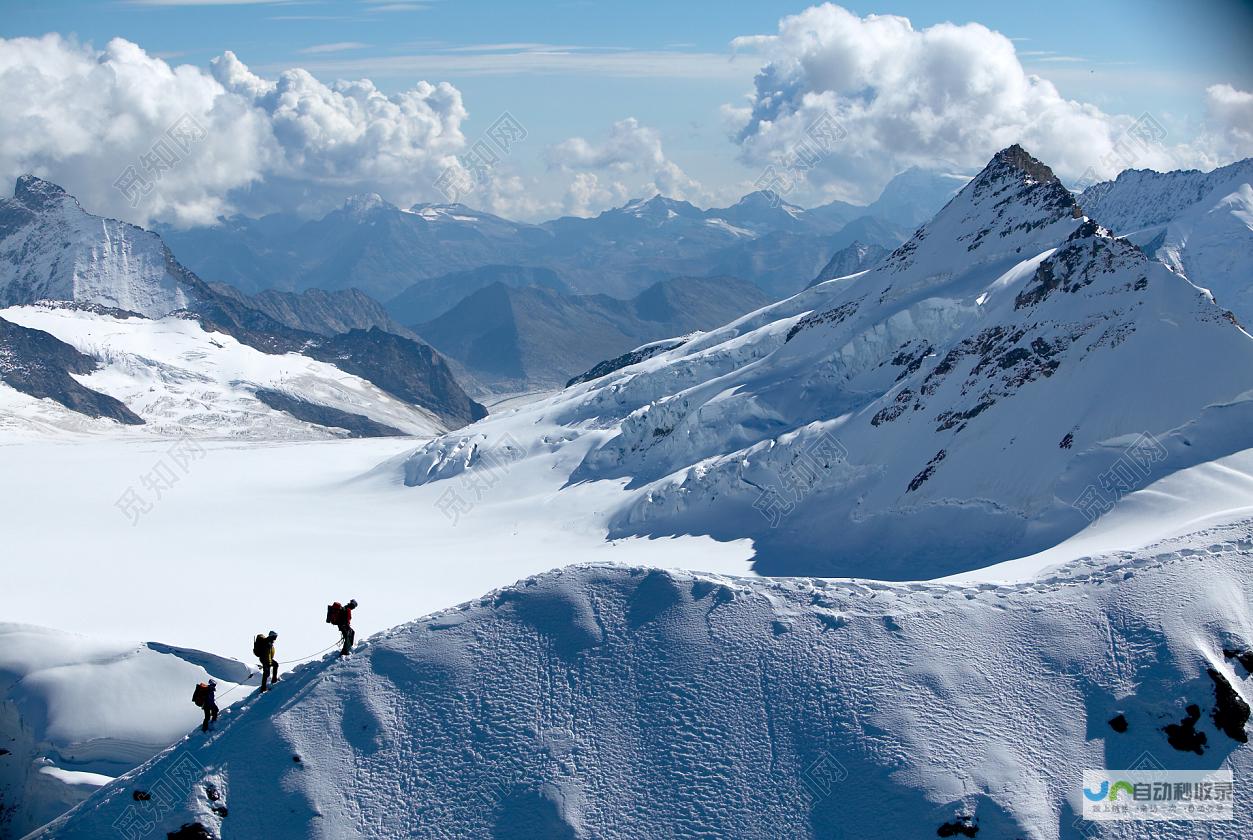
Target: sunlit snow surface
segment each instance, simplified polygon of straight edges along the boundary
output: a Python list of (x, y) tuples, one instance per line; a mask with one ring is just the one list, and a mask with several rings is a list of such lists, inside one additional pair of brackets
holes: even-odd
[[(964, 816), (977, 821), (980, 837), (1076, 838), (1088, 826), (1077, 822), (1084, 768), (1126, 768), (1147, 754), (1167, 768), (1228, 768), (1246, 780), (1253, 752), (1214, 725), (1215, 681), (1247, 693), (1248, 673), (1221, 649), (1249, 643), (1250, 556), (1247, 524), (1136, 553), (1120, 552), (1028, 584), (1011, 586), (735, 578), (621, 567), (581, 566), (550, 572), (373, 637), (347, 663), (326, 659), (297, 670), (273, 692), (231, 709), (211, 738), (196, 733), (118, 785), (105, 788), (41, 837), (101, 837), (134, 806), (131, 791), (173, 784), (175, 807), (155, 821), (162, 832), (194, 820), (225, 837), (572, 838), (576, 837), (895, 838), (943, 836), (939, 828)], [(1092, 837), (1243, 838), (1253, 829), (1253, 814), (1241, 799), (1233, 823), (1128, 823), (1100, 829)], [(1186, 704), (1197, 703), (1207, 747), (1201, 755), (1172, 748), (1160, 727), (1183, 717)], [(1122, 735), (1105, 722), (1119, 713), (1130, 723)]]

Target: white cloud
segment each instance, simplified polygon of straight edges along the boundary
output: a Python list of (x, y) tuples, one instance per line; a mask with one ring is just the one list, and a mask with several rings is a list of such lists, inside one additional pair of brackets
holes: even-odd
[[(1075, 179), (1092, 167), (1099, 177), (1109, 177), (1125, 166), (1168, 168), (1191, 165), (1215, 165), (1212, 138), (1183, 143), (1168, 137), (1163, 144), (1141, 149), (1130, 163), (1118, 144), (1138, 115), (1110, 115), (1093, 105), (1064, 98), (1050, 81), (1025, 71), (1010, 39), (981, 25), (941, 23), (918, 31), (903, 16), (861, 16), (827, 3), (780, 20), (778, 35), (740, 37), (732, 43), (737, 51), (757, 51), (764, 59), (747, 107), (726, 107), (745, 161), (760, 167), (797, 150), (814, 120), (828, 112), (848, 133), (811, 173), (809, 180), (816, 189), (870, 199), (891, 175), (910, 165), (978, 168), (998, 149), (1017, 141), (1065, 178)], [(1239, 98), (1221, 90), (1209, 98), (1220, 119), (1238, 124)], [(1240, 147), (1240, 130), (1234, 127), (1227, 134), (1228, 158), (1251, 153), (1247, 141)]]
[(1239, 90), (1226, 83), (1209, 87), (1206, 91), (1206, 111), (1215, 157), (1222, 158), (1241, 157), (1250, 154), (1253, 149), (1253, 93)]
[(595, 144), (581, 137), (573, 137), (548, 149), (546, 154), (551, 170), (575, 174), (568, 185), (563, 202), (566, 213), (585, 215), (619, 203), (632, 196), (648, 197), (655, 193), (699, 203), (709, 198), (706, 190), (664, 154), (660, 133), (632, 117), (614, 123), (603, 141)]
[[(53, 34), (40, 38), (0, 39), (0, 174), (10, 179), (29, 171), (54, 180), (79, 197), (88, 209), (143, 224), (155, 219), (187, 224), (203, 223), (238, 208), (252, 212), (325, 206), (352, 192), (374, 191), (401, 205), (439, 197), (433, 181), (466, 145), (460, 126), (466, 115), (459, 90), (450, 85), (421, 82), (401, 93), (385, 96), (369, 81), (322, 83), (303, 70), (287, 70), (271, 81), (254, 74), (230, 52), (214, 60), (209, 71), (188, 65), (174, 67), (122, 39), (113, 39), (102, 52)], [(137, 166), (172, 124), (188, 114), (206, 133), (154, 185), (135, 208), (113, 184), (128, 166)]]
[(356, 50), (370, 46), (361, 42), (350, 42), (337, 42), (313, 45), (308, 47), (303, 48), (297, 51), (301, 54), (315, 55)]

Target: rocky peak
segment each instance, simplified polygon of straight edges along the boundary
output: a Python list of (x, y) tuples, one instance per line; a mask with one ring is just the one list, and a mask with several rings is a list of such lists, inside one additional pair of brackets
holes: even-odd
[(21, 176), (17, 179), (14, 191), (14, 198), (30, 209), (35, 210), (43, 208), (67, 199), (78, 203), (65, 192), (63, 188), (49, 181), (44, 180), (34, 175), (27, 174)]
[(998, 173), (1011, 172), (1020, 172), (1036, 183), (1050, 183), (1058, 181), (1051, 168), (1033, 157), (1018, 144), (1014, 144), (995, 154), (982, 174), (994, 171)]

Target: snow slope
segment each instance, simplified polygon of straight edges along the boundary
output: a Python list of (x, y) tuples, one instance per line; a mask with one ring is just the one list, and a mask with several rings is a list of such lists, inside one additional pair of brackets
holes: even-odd
[[(317, 662), (226, 714), (220, 731), (207, 740), (194, 736), (99, 793), (34, 837), (100, 837), (124, 823), (164, 832), (197, 821), (219, 837), (633, 838), (637, 837), (858, 838), (952, 836), (956, 827), (977, 826), (980, 838), (1144, 837), (1142, 824), (1078, 824), (1083, 769), (1126, 768), (1147, 754), (1168, 768), (1230, 768), (1242, 780), (1253, 768), (1243, 720), (1220, 729), (1210, 713), (1221, 703), (1230, 714), (1253, 689), (1244, 667), (1222, 653), (1248, 650), (1253, 634), (1250, 531), (1249, 523), (1182, 543), (1080, 563), (1024, 586), (908, 584), (792, 579), (743, 579), (588, 565), (547, 573), (375, 637), (350, 660)], [(1155, 823), (1153, 838), (1239, 838), (1253, 833), (1253, 810), (1239, 793), (1233, 823)], [(1199, 706), (1200, 754), (1173, 747), (1161, 727), (1183, 720), (1188, 703)], [(162, 791), (165, 805), (134, 802), (134, 791)], [(1129, 724), (1121, 735), (1106, 722), (1120, 713)]]
[[(374, 385), (330, 364), (294, 353), (268, 354), (245, 345), (228, 335), (205, 331), (197, 321), (173, 316), (152, 320), (115, 313), (51, 305), (11, 307), (0, 311), (0, 317), (22, 326), (42, 330), (103, 362), (101, 370), (78, 379), (86, 386), (120, 400), (147, 423), (137, 434), (214, 436), (274, 440), (321, 438), (347, 434), (331, 427), (301, 421), (258, 400), (257, 389), (276, 389), (309, 402), (365, 417), (408, 434), (430, 436), (447, 428), (431, 411), (397, 400)], [(53, 427), (74, 430), (92, 429), (103, 434), (118, 434), (117, 426), (107, 419), (87, 423), (66, 419), (67, 410), (49, 400), (20, 399), (0, 397), (0, 426), (20, 427), (32, 432)]]
[[(826, 283), (527, 409), (537, 429), (555, 421), (571, 439), (597, 434), (570, 482), (623, 481), (631, 492), (610, 519), (610, 536), (695, 534), (754, 539), (758, 571), (770, 574), (815, 574), (915, 580), (953, 574), (1042, 551), (1084, 528), (1094, 512), (1084, 501), (1090, 487), (1118, 497), (1169, 473), (1253, 447), (1253, 340), (1203, 291), (1082, 215), (1071, 196), (1048, 168), (1016, 146), (1003, 151), (913, 238), (872, 270)], [(475, 472), (481, 451), (515, 435), (529, 451), (539, 441), (516, 417), (491, 419), (424, 445), (406, 464), (406, 482), (416, 486)], [(1106, 486), (1129, 452), (1144, 461), (1126, 487)]]
[(0, 835), (20, 836), (54, 818), (105, 783), (156, 754), (201, 721), (201, 712), (190, 702), (172, 703), (172, 697), (190, 696), (193, 685), (212, 676), (218, 680), (221, 706), (247, 695), (245, 691), (227, 694), (248, 675), (242, 664), (208, 654), (150, 643), (113, 643), (29, 625), (0, 623), (0, 743), (7, 752), (0, 754)]
[[(337, 632), (322, 621), (325, 603), (356, 598), (361, 604), (354, 621), (362, 637), (533, 573), (589, 558), (747, 573), (748, 545), (700, 539), (606, 542), (604, 515), (621, 490), (610, 482), (563, 493), (560, 487), (580, 456), (569, 448), (536, 456), (478, 495), (457, 486), (472, 507), (450, 518), (442, 508), (445, 486), (401, 487), (397, 464), (414, 447), (411, 439), (288, 441), (199, 439), (200, 452), (157, 498), (143, 482), (160, 465), (172, 467), (170, 439), (98, 433), (88, 435), (0, 433), (0, 475), (21, 479), (0, 481), (0, 533), (3, 537), (5, 621), (51, 624), (98, 639), (153, 639), (249, 661), (252, 635), (273, 628), (279, 631), (278, 657), (285, 672), (298, 661), (336, 645)], [(148, 752), (112, 753), (108, 766), (57, 761), (51, 766), (117, 774), (187, 732), (191, 673), (167, 679), (136, 677), (146, 702), (135, 704), (104, 691), (99, 699), (145, 737)], [(75, 801), (62, 786), (23, 784), (0, 794), (9, 808), (20, 795), (29, 811), (50, 818)], [(82, 719), (88, 738), (114, 738), (98, 715)], [(133, 520), (122, 503), (128, 490), (141, 494), (148, 508)], [(0, 747), (18, 752), (7, 740), (19, 721), (0, 719)], [(0, 753), (0, 770), (29, 764)], [(0, 664), (13, 642), (0, 633)], [(131, 650), (134, 644), (105, 642), (104, 650)], [(55, 692), (39, 700), (48, 707), (61, 702)], [(171, 720), (177, 725), (152, 727), (149, 720)], [(382, 461), (393, 466), (361, 474)], [(85, 668), (90, 685), (105, 687)], [(83, 650), (69, 658), (91, 659)]]

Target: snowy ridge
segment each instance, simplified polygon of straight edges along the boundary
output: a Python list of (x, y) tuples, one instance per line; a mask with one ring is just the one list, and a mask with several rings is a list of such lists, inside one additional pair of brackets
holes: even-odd
[[(607, 566), (572, 567), (542, 575), (377, 636), (347, 662), (325, 661), (296, 670), (269, 695), (251, 698), (224, 715), (220, 731), (205, 740), (198, 733), (99, 793), (34, 837), (101, 837), (136, 804), (131, 793), (174, 781), (172, 812), (133, 811), (164, 833), (197, 821), (218, 837), (500, 837), (505, 838), (688, 836), (846, 838), (935, 836), (946, 826), (977, 826), (981, 837), (1075, 838), (1083, 768), (1127, 767), (1146, 752), (1174, 769), (1230, 767), (1239, 779), (1253, 769), (1246, 733), (1250, 676), (1235, 657), (1253, 641), (1248, 525), (1146, 550), (1084, 561), (1023, 586), (905, 584), (799, 579), (742, 579)], [(1184, 720), (1188, 703), (1199, 706), (1200, 752), (1173, 746), (1161, 727)], [(1243, 837), (1253, 830), (1249, 811), (1237, 805), (1235, 823), (1213, 823), (1216, 837)], [(1158, 823), (1155, 838), (1195, 837), (1195, 823)], [(1105, 722), (1121, 714), (1129, 725), (1121, 734)], [(1215, 711), (1236, 716), (1220, 728)], [(1115, 826), (1101, 835), (1128, 838)]]
[[(570, 481), (619, 480), (628, 491), (610, 521), (610, 536), (694, 534), (754, 539), (758, 570), (774, 574), (829, 574), (912, 579), (952, 574), (1042, 550), (1085, 528), (1088, 514), (1074, 504), (1121, 452), (1145, 433), (1180, 452), (1157, 462), (1178, 469), (1253, 447), (1244, 409), (1213, 413), (1210, 406), (1247, 406), (1253, 394), (1253, 340), (1203, 291), (1080, 214), (1071, 195), (1046, 167), (1016, 146), (1002, 152), (933, 219), (875, 269), (820, 285), (525, 410), (537, 429), (555, 420), (573, 436), (598, 435)], [(414, 455), (405, 475), (411, 485), (456, 476), (474, 461), (460, 457), (470, 439), (489, 449), (497, 438), (529, 434), (527, 419), (509, 416), (427, 444)], [(1192, 422), (1205, 440), (1192, 439), (1182, 430)]]
[(1121, 172), (1115, 180), (1092, 185), (1081, 193), (1078, 200), (1086, 213), (1100, 220), (1117, 232), (1130, 233), (1165, 224), (1192, 206), (1205, 200), (1219, 190), (1230, 191), (1233, 186), (1253, 180), (1253, 158), (1248, 158), (1208, 172), (1193, 170), (1179, 170), (1163, 173), (1150, 170), (1129, 169)]
[(1084, 191), (1079, 199), (1088, 213), (1119, 234), (1129, 237), (1171, 268), (1212, 291), (1220, 305), (1230, 309), (1246, 324), (1253, 322), (1253, 188), (1253, 159), (1248, 159), (1205, 173), (1194, 171), (1156, 172), (1144, 170), (1124, 171), (1115, 181), (1097, 184)]

